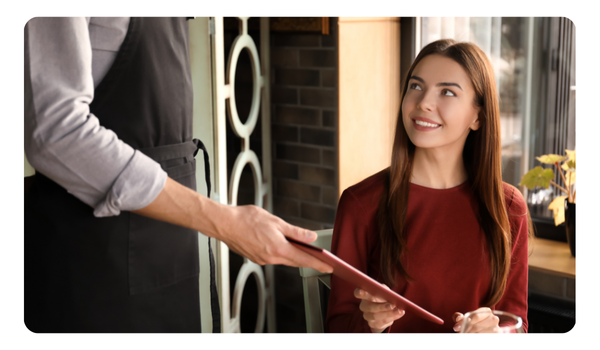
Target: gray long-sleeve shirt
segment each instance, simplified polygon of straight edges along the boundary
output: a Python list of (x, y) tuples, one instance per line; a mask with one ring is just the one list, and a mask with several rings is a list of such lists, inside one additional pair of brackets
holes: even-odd
[(125, 36), (130, 18), (78, 18), (35, 18), (26, 23), (25, 32), (25, 154), (33, 167), (66, 189), (73, 195), (94, 208), (94, 215), (99, 217), (117, 215), (123, 210), (135, 210), (145, 207), (156, 198), (164, 186), (167, 175), (155, 161), (121, 141), (114, 132), (101, 126), (97, 117), (90, 113), (89, 104), (93, 101), (94, 89), (108, 71)]

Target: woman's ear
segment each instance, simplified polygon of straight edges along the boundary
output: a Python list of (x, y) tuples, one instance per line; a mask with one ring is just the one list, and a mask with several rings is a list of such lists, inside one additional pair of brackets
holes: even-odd
[(477, 111), (476, 115), (475, 113), (475, 118), (471, 124), (469, 126), (471, 130), (478, 130), (480, 126), (480, 120), (479, 111)]
[(475, 130), (474, 131), (479, 129), (480, 125), (479, 120), (479, 118), (478, 118), (473, 121), (473, 122), (470, 126), (471, 130)]

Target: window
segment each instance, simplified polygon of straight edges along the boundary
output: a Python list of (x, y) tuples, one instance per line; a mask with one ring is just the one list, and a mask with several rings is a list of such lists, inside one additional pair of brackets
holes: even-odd
[[(500, 100), (500, 111), (502, 134), (502, 158), (503, 180), (517, 187), (523, 174), (533, 167), (541, 165), (534, 157), (549, 153), (564, 154), (565, 149), (575, 150), (575, 29), (573, 23), (566, 18), (488, 17), (422, 17), (402, 19), (403, 38), (405, 42), (402, 48), (404, 56), (401, 69), (404, 74), (408, 68), (407, 57), (412, 61), (421, 48), (433, 41), (443, 38), (452, 38), (459, 41), (469, 41), (475, 43), (487, 53), (494, 67)], [(537, 189), (532, 191), (520, 186), (527, 199), (533, 219), (553, 218), (547, 207), (555, 195), (560, 195), (558, 190)], [(562, 180), (554, 168), (556, 175), (555, 182), (563, 186)]]

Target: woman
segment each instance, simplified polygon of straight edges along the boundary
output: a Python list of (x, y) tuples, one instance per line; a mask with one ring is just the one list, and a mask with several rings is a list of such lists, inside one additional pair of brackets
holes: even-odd
[(531, 230), (531, 222), (523, 196), (512, 186), (502, 182), (499, 108), (493, 69), (484, 52), (475, 45), (440, 39), (423, 48), (409, 70), (402, 90), (402, 104), (397, 124), (390, 167), (345, 190), (340, 199), (333, 233), (332, 252), (352, 265), (444, 320), (444, 325), (434, 324), (372, 296), (333, 275), (326, 324), (328, 332), (459, 332), (464, 313), (482, 308), (488, 312), (473, 329), (479, 332), (497, 332), (498, 319), (492, 315), (491, 308), (510, 312), (522, 317), (524, 332), (527, 328), (527, 308), (528, 234)]

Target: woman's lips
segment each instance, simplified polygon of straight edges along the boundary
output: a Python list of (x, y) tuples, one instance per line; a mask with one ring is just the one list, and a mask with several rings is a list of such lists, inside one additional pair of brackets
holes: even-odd
[(426, 118), (418, 117), (412, 119), (413, 126), (414, 126), (416, 130), (423, 131), (430, 131), (435, 130), (440, 127), (442, 126)]

